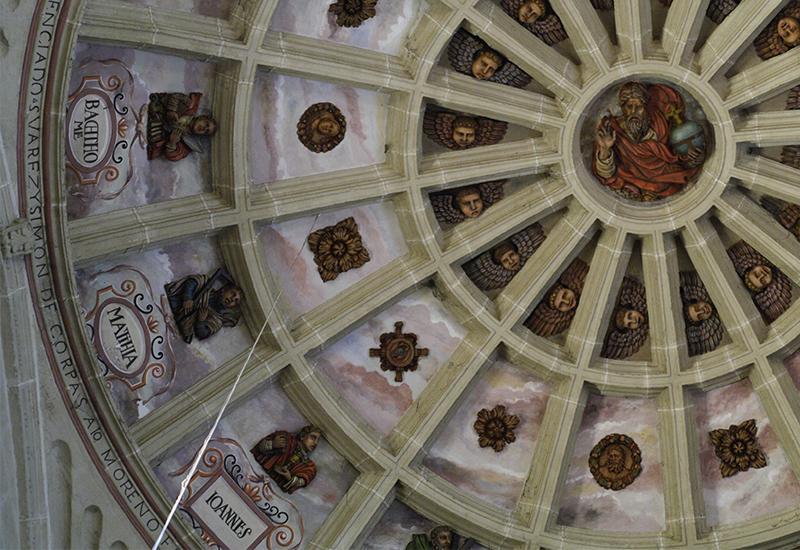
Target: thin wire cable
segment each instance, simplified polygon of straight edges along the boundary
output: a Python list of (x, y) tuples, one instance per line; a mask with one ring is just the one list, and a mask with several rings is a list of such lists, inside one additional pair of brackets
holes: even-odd
[[(212, 426), (196, 456), (192, 465), (185, 478), (181, 481), (179, 493), (172, 506), (158, 537), (150, 550), (157, 550), (160, 545), (173, 518), (199, 465), (200, 460), (216, 430), (224, 414), (247, 367), (275, 309), (277, 303), (283, 294), (283, 286), (276, 296), (261, 328), (253, 344), (250, 349), (247, 357), (227, 395), (220, 409)], [(291, 271), (299, 259), (307, 244), (307, 240), (304, 241), (288, 269)], [(307, 234), (313, 232), (320, 217), (317, 213), (311, 227)]]

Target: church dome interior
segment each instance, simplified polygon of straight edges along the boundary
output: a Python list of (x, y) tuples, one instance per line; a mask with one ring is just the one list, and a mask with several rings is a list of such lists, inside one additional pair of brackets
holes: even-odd
[(800, 533), (800, 46), (800, 0), (10, 0), (0, 7), (0, 60), (13, 71), (0, 86), (0, 251), (0, 338), (3, 342), (0, 419), (7, 440), (0, 529), (9, 548), (425, 549), (799, 548)]

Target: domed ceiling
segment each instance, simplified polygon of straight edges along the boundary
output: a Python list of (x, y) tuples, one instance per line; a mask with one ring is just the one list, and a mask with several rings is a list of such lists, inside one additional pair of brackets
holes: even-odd
[(789, 548), (800, 540), (800, 344), (800, 110), (800, 2), (793, 0), (244, 0), (65, 0), (41, 4), (34, 14), (20, 102), (20, 184), (35, 243), (29, 266), (39, 321), (65, 405), (119, 511), (104, 511), (132, 523), (148, 546), (155, 542), (174, 503), (163, 547), (274, 548)]

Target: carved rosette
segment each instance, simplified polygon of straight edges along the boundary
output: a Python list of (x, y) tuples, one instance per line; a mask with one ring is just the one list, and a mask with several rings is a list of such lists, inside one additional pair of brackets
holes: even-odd
[(515, 429), (518, 425), (520, 421), (518, 416), (507, 413), (505, 406), (501, 405), (497, 405), (492, 409), (482, 409), (478, 412), (476, 421), (473, 426), (475, 431), (479, 436), (478, 440), (479, 446), (483, 448), (490, 447), (496, 452), (500, 452), (504, 450), (507, 445), (516, 441)]
[(755, 419), (750, 419), (738, 425), (732, 425), (727, 429), (716, 429), (709, 432), (709, 436), (714, 447), (715, 453), (720, 461), (720, 469), (722, 477), (730, 477), (740, 472), (744, 472), (750, 469), (763, 468), (767, 466), (767, 459), (757, 440), (757, 427)]
[(367, 20), (376, 16), (376, 10), (377, 0), (338, 0), (329, 5), (329, 12), (335, 16), (337, 25), (344, 27), (358, 27)]
[(591, 452), (588, 461), (590, 470), (594, 478), (601, 487), (615, 491), (623, 489), (632, 484), (642, 471), (642, 458), (640, 449), (633, 439), (624, 434), (610, 434), (597, 443)]
[(361, 236), (354, 218), (350, 217), (333, 226), (329, 226), (311, 233), (308, 238), (309, 247), (314, 255), (314, 259), (323, 282), (334, 280), (341, 274), (347, 271), (361, 267), (371, 259), (368, 250), (364, 247)]
[(402, 382), (404, 373), (417, 370), (420, 357), (427, 357), (430, 349), (424, 348), (417, 348), (417, 335), (412, 333), (402, 333), (404, 322), (395, 322), (395, 332), (385, 333), (380, 336), (380, 348), (373, 348), (369, 350), (369, 356), (380, 358), (381, 371), (395, 371), (395, 382)]

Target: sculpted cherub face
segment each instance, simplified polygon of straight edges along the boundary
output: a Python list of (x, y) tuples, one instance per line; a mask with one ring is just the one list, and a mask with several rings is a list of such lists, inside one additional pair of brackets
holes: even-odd
[(757, 265), (746, 273), (746, 280), (747, 286), (753, 290), (762, 290), (771, 284), (772, 280), (772, 271), (770, 267), (762, 265)]
[(800, 42), (800, 22), (794, 17), (788, 16), (779, 20), (777, 27), (777, 33), (785, 45), (789, 47), (797, 46)]
[(475, 128), (468, 126), (454, 126), (452, 138), (455, 143), (461, 147), (466, 147), (471, 145), (475, 142), (476, 136)]
[(707, 302), (703, 301), (699, 301), (690, 304), (687, 309), (688, 318), (693, 322), (700, 322), (709, 319), (712, 315), (713, 311), (712, 306)]
[(456, 202), (459, 209), (466, 218), (478, 218), (482, 213), (484, 208), (484, 204), (479, 192), (475, 189), (470, 188), (461, 192), (456, 196)]
[(476, 79), (483, 80), (489, 79), (494, 75), (498, 68), (502, 65), (503, 61), (501, 57), (496, 52), (489, 50), (483, 50), (474, 59), (471, 68), (471, 72)]
[(631, 309), (620, 309), (617, 314), (615, 322), (618, 329), (636, 330), (644, 323), (644, 316), (638, 311)]
[(333, 114), (328, 112), (325, 112), (315, 119), (315, 120), (312, 124), (312, 129), (323, 138), (332, 138), (339, 134), (341, 127)]
[(554, 290), (550, 298), (550, 303), (553, 308), (560, 312), (564, 313), (569, 311), (576, 307), (577, 303), (577, 297), (574, 291), (564, 286), (560, 286)]
[(508, 243), (503, 243), (494, 250), (493, 255), (495, 261), (507, 270), (515, 272), (521, 268), (521, 258), (514, 246)]
[(447, 529), (441, 529), (434, 532), (433, 535), (432, 546), (436, 549), (446, 550), (450, 550), (452, 545), (452, 532)]
[(517, 16), (519, 21), (526, 24), (533, 24), (543, 15), (545, 10), (542, 0), (528, 0), (521, 5), (520, 5)]

